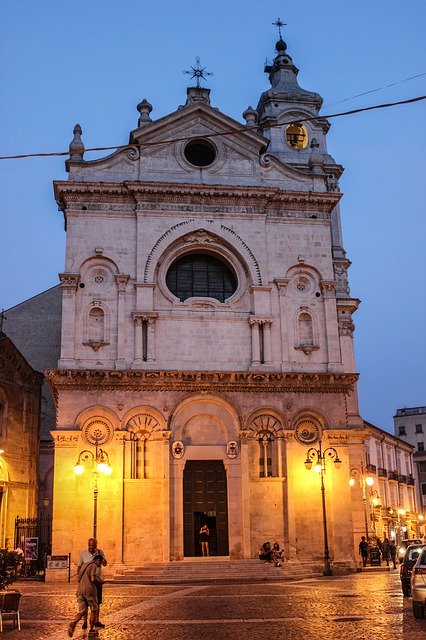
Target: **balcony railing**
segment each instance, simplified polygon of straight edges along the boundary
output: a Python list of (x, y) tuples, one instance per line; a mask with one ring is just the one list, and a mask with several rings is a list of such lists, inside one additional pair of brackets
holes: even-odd
[(415, 484), (415, 480), (413, 476), (412, 475), (408, 475), (407, 478), (407, 484), (409, 485), (413, 485)]
[(377, 472), (378, 476), (381, 477), (387, 477), (387, 470), (384, 468), (378, 467)]
[(368, 471), (372, 473), (376, 474), (376, 466), (372, 464), (367, 464), (367, 471)]
[(406, 475), (398, 474), (398, 482), (406, 484), (407, 482), (407, 477)]
[(388, 471), (388, 479), (391, 480), (398, 480), (398, 474), (394, 471)]

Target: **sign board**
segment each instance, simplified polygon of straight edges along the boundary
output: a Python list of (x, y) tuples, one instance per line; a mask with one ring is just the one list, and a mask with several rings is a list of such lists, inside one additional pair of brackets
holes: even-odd
[(47, 569), (68, 569), (68, 563), (69, 559), (68, 555), (52, 555), (47, 557)]
[(39, 541), (38, 537), (32, 537), (30, 538), (25, 538), (24, 557), (26, 561), (38, 560), (38, 545)]

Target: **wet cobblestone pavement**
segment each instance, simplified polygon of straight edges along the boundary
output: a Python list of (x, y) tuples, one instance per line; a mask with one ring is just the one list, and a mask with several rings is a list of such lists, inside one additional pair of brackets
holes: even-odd
[[(105, 585), (101, 619), (107, 627), (99, 633), (99, 640), (189, 640), (196, 637), (205, 640), (235, 640), (242, 637), (252, 640), (302, 640), (309, 636), (319, 640), (410, 640), (426, 640), (426, 620), (414, 620), (411, 599), (402, 597), (398, 572), (362, 573), (344, 577), (320, 578), (278, 583), (167, 585), (162, 586), (110, 584)], [(67, 627), (76, 612), (75, 584), (70, 585), (17, 582), (13, 586), (22, 590), (21, 609), (21, 633), (5, 620), (3, 638), (17, 640), (56, 640), (68, 638)], [(89, 638), (79, 623), (74, 634), (76, 640)]]

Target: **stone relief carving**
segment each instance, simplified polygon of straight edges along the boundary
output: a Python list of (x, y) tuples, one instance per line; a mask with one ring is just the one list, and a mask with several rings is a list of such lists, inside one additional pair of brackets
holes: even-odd
[(337, 285), (337, 293), (348, 295), (350, 294), (350, 290), (348, 281), (347, 270), (347, 266), (345, 266), (340, 263), (334, 263), (333, 266), (336, 281)]
[(184, 453), (184, 446), (183, 442), (179, 441), (174, 441), (172, 445), (172, 454), (175, 459), (180, 459), (183, 457)]
[(326, 184), (326, 188), (327, 192), (340, 192), (340, 190), (337, 178), (332, 174), (328, 174), (325, 180)]
[(105, 421), (100, 419), (93, 419), (82, 427), (82, 438), (85, 443), (89, 445), (104, 445), (111, 442), (114, 432), (113, 427)]
[(233, 441), (231, 441), (227, 443), (227, 456), (231, 459), (235, 459), (238, 455), (238, 446), (237, 442)]
[(201, 229), (193, 233), (185, 235), (184, 238), (185, 242), (191, 243), (202, 244), (209, 244), (218, 242), (217, 236), (211, 234), (203, 229)]
[(338, 321), (339, 330), (339, 334), (343, 336), (348, 336), (352, 337), (355, 329), (355, 326), (351, 318), (344, 318), (346, 319), (339, 318)]

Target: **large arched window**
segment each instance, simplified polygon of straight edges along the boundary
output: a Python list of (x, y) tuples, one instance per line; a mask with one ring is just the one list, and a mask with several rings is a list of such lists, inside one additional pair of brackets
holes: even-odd
[(237, 279), (230, 267), (222, 260), (209, 254), (199, 253), (189, 253), (179, 258), (169, 267), (166, 277), (166, 284), (170, 291), (183, 302), (187, 299), (193, 297), (210, 297), (222, 302), (231, 297), (237, 288)]

